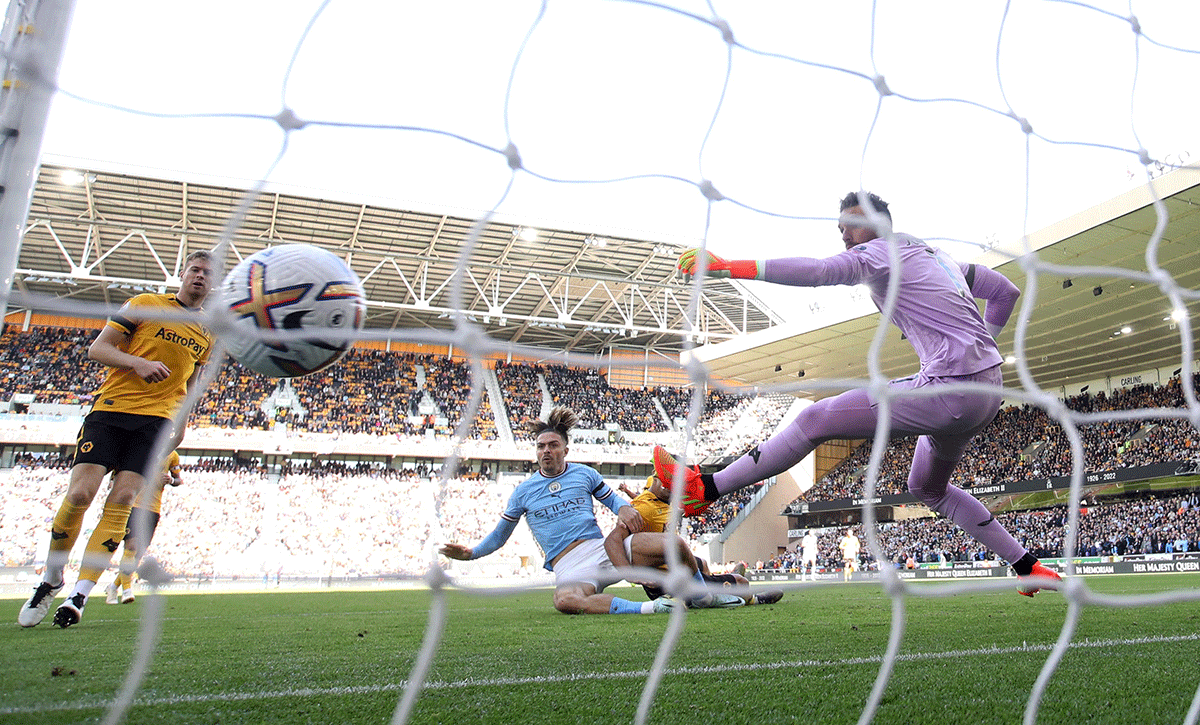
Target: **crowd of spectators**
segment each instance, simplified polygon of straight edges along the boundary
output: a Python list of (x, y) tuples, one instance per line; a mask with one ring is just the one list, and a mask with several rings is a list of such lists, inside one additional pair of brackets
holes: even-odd
[[(662, 405), (668, 416), (673, 421), (686, 420), (690, 414), (694, 393), (692, 388), (678, 388), (666, 386), (659, 386), (652, 391)], [(745, 396), (727, 393), (720, 390), (710, 389), (705, 391), (703, 417), (713, 417), (736, 406), (745, 400)]]
[[(440, 356), (355, 348), (338, 364), (318, 375), (281, 382), (249, 371), (226, 359), (193, 414), (192, 425), (236, 430), (284, 425), (293, 431), (346, 435), (412, 437), (452, 434), (465, 412), (473, 382), (470, 364)], [(665, 432), (675, 420), (686, 418), (691, 405), (692, 389), (661, 386), (642, 390), (612, 387), (600, 371), (556, 364), (498, 363), (495, 370), (512, 429), (519, 439), (528, 421), (539, 416), (545, 404), (569, 405), (581, 415), (583, 429), (601, 430), (613, 422), (628, 431)], [(1187, 418), (1124, 417), (1119, 413), (1141, 409), (1183, 409), (1185, 401), (1178, 376), (1162, 386), (1142, 385), (1108, 394), (1082, 394), (1064, 401), (1074, 415), (1115, 414), (1104, 421), (1078, 422), (1088, 472), (1111, 470), (1167, 460), (1200, 460), (1200, 434)], [(25, 331), (7, 325), (0, 340), (0, 399), (19, 393), (35, 394), (37, 402), (86, 404), (102, 377), (103, 365), (87, 360), (86, 351), (96, 331), (41, 326)], [(1068, 475), (1072, 466), (1069, 442), (1061, 424), (1037, 406), (1009, 406), (973, 441), (952, 481), (965, 488), (997, 482)], [(793, 400), (786, 396), (740, 396), (710, 389), (705, 396), (705, 415), (693, 433), (697, 457), (740, 454), (750, 445), (769, 436)], [(807, 500), (847, 499), (860, 495), (873, 442), (868, 440), (804, 495)], [(902, 437), (887, 444), (876, 491), (884, 495), (904, 492), (915, 439)], [(724, 498), (689, 526), (699, 535), (721, 531), (750, 500), (757, 486)], [(485, 394), (471, 423), (471, 438), (489, 440), (497, 438), (496, 421)], [(279, 407), (273, 416), (264, 412), (264, 402), (282, 393), (294, 395), (297, 407)], [(347, 469), (336, 475), (379, 481), (397, 474)], [(226, 463), (217, 460), (196, 470), (203, 474), (230, 473)], [(427, 481), (430, 471), (413, 471), (410, 478)], [(302, 538), (293, 538), (288, 545), (303, 550)], [(267, 475), (238, 467), (241, 476)], [(589, 442), (584, 434), (578, 442), (609, 443), (603, 437)]]
[[(442, 356), (353, 348), (341, 362), (315, 375), (281, 381), (252, 372), (230, 358), (221, 361), (219, 371), (192, 413), (191, 426), (267, 430), (277, 426), (301, 433), (400, 437), (449, 436), (457, 429), (469, 402), (473, 382), (470, 363)], [(610, 423), (632, 432), (667, 432), (672, 421), (685, 419), (691, 400), (691, 389), (665, 386), (643, 389), (613, 387), (599, 370), (570, 368), (563, 365), (498, 362), (495, 369), (511, 429), (519, 440), (527, 439), (527, 423), (539, 417), (545, 405), (568, 405), (580, 413), (582, 429), (603, 430)], [(96, 331), (41, 327), (24, 331), (8, 326), (0, 340), (0, 400), (18, 393), (35, 394), (37, 403), (88, 404), (103, 375), (103, 365), (87, 359), (87, 349)], [(706, 392), (704, 423), (717, 439), (729, 434), (729, 427), (750, 398), (716, 391)], [(489, 398), (485, 393), (471, 422), (469, 437), (476, 440), (495, 440), (499, 434)], [(294, 398), (296, 406), (281, 402)]]
[[(512, 486), (475, 473), (446, 478), (364, 464), (328, 464), (273, 473), (234, 459), (206, 459), (185, 467), (182, 486), (168, 490), (163, 498), (162, 520), (150, 552), (174, 575), (193, 579), (285, 573), (290, 576), (369, 577), (383, 575), (421, 576), (434, 559), (435, 546), (445, 541), (479, 541), (499, 520)], [(1200, 494), (1190, 492), (1117, 501), (1092, 501), (1081, 509), (1077, 554), (1081, 556), (1200, 553)], [(44, 555), (45, 535), (70, 475), (54, 458), (25, 460), (2, 474), (0, 485), (0, 564), (12, 567), (33, 565)], [(906, 561), (944, 563), (991, 560), (992, 555), (946, 519), (938, 517), (880, 524), (878, 531), (885, 561), (903, 566)], [(1040, 558), (1064, 556), (1068, 519), (1065, 506), (996, 515), (1008, 530)], [(819, 565), (828, 569), (840, 567), (841, 553), (836, 546), (846, 528), (819, 531)], [(505, 560), (533, 559), (539, 552), (523, 525), (503, 551)], [(763, 563), (765, 569), (795, 570), (800, 552), (788, 552)], [(615, 516), (597, 503), (597, 516), (604, 531), (615, 525)], [(863, 542), (863, 567), (874, 565), (861, 524), (852, 528)], [(683, 533), (691, 539), (702, 535), (693, 519)]]
[[(431, 396), (442, 413), (448, 420), (449, 431), (434, 431), (438, 433), (449, 433), (456, 429), (467, 410), (472, 388), (472, 369), (470, 364), (464, 361), (430, 355), (424, 357), (423, 364), (425, 373), (424, 388)], [(481, 395), (476, 412), (471, 422), (467, 437), (480, 440), (494, 440), (498, 437), (495, 420), (488, 397), (480, 384)]]
[(543, 366), (527, 363), (510, 363), (501, 360), (494, 367), (504, 403), (507, 409), (508, 419), (515, 438), (519, 440), (529, 438), (527, 432), (531, 423), (539, 419), (543, 405), (543, 395), (539, 380)]
[(0, 383), (6, 401), (16, 394), (34, 394), (39, 402), (46, 402), (77, 405), (90, 403), (103, 378), (103, 366), (87, 363), (87, 350), (96, 334), (95, 330), (49, 327), (32, 327), (25, 333), (7, 323), (0, 338)]
[(764, 484), (760, 483), (742, 488), (722, 497), (709, 506), (700, 516), (689, 519), (691, 530), (698, 536), (708, 534), (716, 534), (722, 532), (725, 528), (751, 500)]
[[(304, 412), (302, 416), (284, 414), (286, 423), (296, 430), (318, 433), (361, 434), (381, 436), (417, 436), (429, 433), (448, 436), (456, 430), (465, 411), (470, 391), (470, 366), (466, 363), (439, 356), (354, 348), (342, 362), (317, 375), (293, 379), (290, 383)], [(472, 437), (492, 441), (496, 436), (495, 421), (485, 397), (471, 425)], [(434, 407), (430, 409), (422, 405), (425, 394), (432, 399)]]
[[(1071, 475), (1072, 457), (1068, 438), (1061, 424), (1039, 407), (1024, 405), (1002, 409), (992, 424), (974, 439), (952, 477), (953, 484), (966, 488), (1000, 482)], [(1109, 471), (1158, 462), (1196, 460), (1200, 455), (1200, 432), (1185, 418), (1123, 418), (1119, 416), (1106, 420), (1076, 424), (1083, 443), (1085, 472)], [(1066, 399), (1065, 406), (1076, 413), (1087, 414), (1161, 408), (1184, 410), (1186, 405), (1178, 376), (1162, 386), (1141, 385), (1112, 393), (1084, 394)], [(861, 495), (874, 440), (867, 440), (804, 495), (807, 500), (830, 500), (850, 498)], [(881, 495), (904, 493), (916, 438), (909, 437), (890, 440), (882, 461), (875, 491)], [(1200, 384), (1200, 376), (1191, 377), (1194, 388)]]
[[(227, 358), (194, 410), (190, 424), (201, 427), (268, 429), (279, 422), (297, 431), (381, 435), (423, 435), (428, 431), (449, 436), (456, 429), (464, 413), (471, 389), (470, 364), (440, 356), (389, 352), (373, 349), (353, 348), (342, 361), (317, 375), (291, 379), (286, 383), (256, 373)], [(103, 378), (104, 366), (87, 358), (87, 349), (97, 332), (66, 328), (32, 327), (26, 332), (7, 325), (0, 341), (0, 396), (7, 400), (20, 393), (34, 394), (38, 403), (88, 405)], [(471, 424), (471, 438), (494, 441), (497, 427), (485, 395)], [(299, 409), (287, 407), (264, 411), (264, 404), (280, 385), (290, 385), (299, 403)], [(422, 416), (419, 404), (426, 393), (434, 401), (434, 412)], [(424, 386), (417, 386), (418, 366), (424, 368)]]
[(718, 456), (739, 455), (749, 449), (755, 444), (770, 437), (795, 399), (784, 395), (767, 395), (737, 399), (733, 406), (725, 407), (713, 416), (705, 416), (695, 428), (693, 435), (698, 456)]
[[(1200, 494), (1191, 493), (1150, 496), (1109, 502), (1095, 501), (1081, 507), (1076, 555), (1083, 557), (1127, 556), (1147, 554), (1200, 553)], [(911, 559), (915, 563), (990, 562), (995, 556), (945, 517), (936, 517), (879, 524), (878, 533), (885, 562), (905, 567)], [(1045, 509), (997, 514), (996, 518), (1029, 550), (1039, 558), (1065, 557), (1069, 512), (1064, 505)], [(837, 546), (847, 527), (816, 531), (819, 549), (818, 562), (823, 569), (841, 568), (842, 554)], [(763, 563), (763, 568), (790, 571), (799, 571), (800, 552), (787, 551)], [(849, 527), (863, 543), (861, 562), (865, 568), (876, 565), (861, 523)]]
[(595, 368), (577, 369), (559, 365), (542, 365), (542, 371), (554, 406), (569, 406), (580, 416), (580, 428), (602, 429), (608, 424), (616, 424), (625, 430), (648, 432), (664, 432), (669, 429), (662, 413), (655, 405), (652, 391), (643, 389), (616, 388), (609, 385), (606, 377)]
[[(302, 576), (420, 576), (428, 569), (437, 546), (446, 541), (479, 541), (499, 521), (511, 489), (477, 473), (449, 478), (443, 483), (440, 477), (364, 464), (350, 465), (332, 463), (314, 467), (298, 467), (276, 474), (230, 459), (209, 459), (183, 467), (183, 485), (165, 491), (161, 522), (149, 552), (173, 575), (186, 578), (253, 577), (263, 573)], [(0, 475), (0, 566), (31, 566), (45, 556), (45, 538), (58, 502), (66, 488), (70, 472), (46, 459), (30, 459)], [(525, 527), (521, 527), (505, 556), (537, 554)], [(598, 518), (610, 529), (616, 518), (600, 504)], [(96, 522), (87, 520), (85, 530)]]
[(249, 370), (230, 358), (222, 362), (220, 369), (204, 396), (198, 401), (190, 419), (190, 425), (202, 427), (215, 427), (233, 429), (269, 429), (271, 420), (262, 408), (262, 404), (275, 389), (278, 381)]

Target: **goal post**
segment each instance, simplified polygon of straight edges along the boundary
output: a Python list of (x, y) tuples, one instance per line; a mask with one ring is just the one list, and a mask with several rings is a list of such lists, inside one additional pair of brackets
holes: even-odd
[(3, 75), (0, 91), (0, 281), (0, 306), (6, 306), (12, 290), (13, 279), (40, 161), (41, 147), (75, 0), (33, 0), (27, 3), (11, 0), (7, 7), (0, 35)]

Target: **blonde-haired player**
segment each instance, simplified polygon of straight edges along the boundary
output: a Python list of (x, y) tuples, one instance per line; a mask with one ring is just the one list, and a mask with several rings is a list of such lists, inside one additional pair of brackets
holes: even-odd
[[(665, 533), (670, 514), (669, 492), (653, 473), (647, 479), (642, 491), (638, 494), (626, 487), (623, 482), (618, 488), (631, 498), (630, 503), (642, 516), (644, 524), (643, 532), (652, 533)], [(605, 548), (616, 567), (629, 566), (624, 553), (624, 539), (630, 535), (628, 531), (618, 524), (605, 540)], [(695, 557), (702, 578), (708, 583), (726, 586), (749, 587), (749, 582), (745, 577), (734, 573), (713, 575), (705, 559)], [(761, 604), (773, 604), (782, 598), (783, 590), (771, 590), (750, 595), (739, 595), (746, 605)], [(652, 601), (664, 595), (664, 590), (653, 583), (642, 583), (643, 589)]]
[[(132, 578), (140, 560), (150, 545), (160, 518), (162, 496), (165, 486), (177, 487), (182, 484), (180, 456), (177, 451), (172, 451), (166, 459), (160, 476), (147, 482), (140, 492), (130, 513), (128, 530), (123, 542), (123, 551), (116, 579), (106, 589), (106, 604), (126, 604), (135, 601)], [(136, 537), (144, 532), (146, 542), (142, 545)]]
[(65, 566), (81, 531), (85, 515), (109, 471), (113, 474), (101, 517), (86, 544), (77, 580), (66, 600), (55, 610), (54, 625), (65, 628), (79, 623), (88, 597), (126, 533), (129, 514), (148, 473), (155, 475), (158, 463), (149, 459), (161, 434), (171, 437), (171, 450), (177, 447), (183, 436), (184, 423), (172, 430), (172, 420), (208, 360), (213, 336), (202, 323), (201, 306), (212, 287), (214, 259), (208, 251), (197, 251), (185, 258), (178, 291), (173, 294), (142, 293), (129, 299), (113, 317), (108, 320), (88, 349), (88, 357), (107, 366), (108, 372), (80, 429), (66, 494), (50, 526), (50, 538), (43, 579), (18, 613), (18, 623), (24, 627), (35, 627), (46, 617), (57, 593), (63, 588)]
[(850, 581), (853, 573), (857, 568), (861, 546), (861, 542), (851, 529), (847, 528), (845, 534), (839, 542), (839, 548), (842, 551), (844, 564), (843, 570), (844, 576), (844, 581)]

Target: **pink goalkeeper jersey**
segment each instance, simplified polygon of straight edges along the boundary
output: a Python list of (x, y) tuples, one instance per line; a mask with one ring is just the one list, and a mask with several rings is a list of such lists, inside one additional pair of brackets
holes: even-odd
[[(891, 321), (900, 329), (914, 348), (921, 362), (921, 371), (928, 376), (967, 376), (1002, 363), (1001, 355), (975, 303), (975, 297), (987, 300), (985, 315), (988, 323), (1001, 327), (1006, 323), (1020, 292), (1006, 277), (983, 266), (959, 264), (943, 252), (910, 235), (896, 233), (901, 271), (900, 289)], [(876, 239), (826, 259), (796, 258), (766, 260), (763, 273), (764, 279), (771, 282), (796, 286), (867, 285), (877, 307), (883, 310), (891, 270), (888, 241)]]

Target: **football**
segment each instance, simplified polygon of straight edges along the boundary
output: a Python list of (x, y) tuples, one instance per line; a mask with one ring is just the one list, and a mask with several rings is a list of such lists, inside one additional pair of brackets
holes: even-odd
[[(298, 377), (313, 373), (333, 365), (346, 354), (353, 342), (348, 333), (362, 328), (365, 314), (365, 299), (358, 276), (338, 256), (326, 250), (306, 244), (286, 244), (262, 250), (244, 259), (228, 273), (221, 286), (221, 305), (231, 314), (233, 330), (223, 337), (230, 355), (245, 367), (271, 377)], [(284, 340), (263, 340), (262, 331), (297, 331), (297, 337)], [(343, 333), (339, 336), (328, 334), (335, 331)]]

